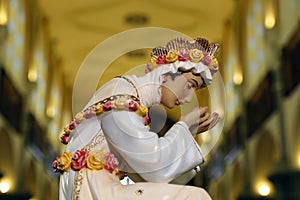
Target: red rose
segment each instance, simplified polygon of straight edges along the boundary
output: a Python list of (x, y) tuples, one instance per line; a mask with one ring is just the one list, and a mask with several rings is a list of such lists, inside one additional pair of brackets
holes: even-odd
[(183, 53), (179, 53), (178, 57), (178, 61), (185, 61), (189, 60), (190, 54), (189, 56), (189, 52), (181, 52)]
[(61, 142), (61, 143), (66, 144), (68, 144), (69, 135), (65, 134), (62, 134), (60, 138)]
[(138, 103), (134, 101), (130, 101), (127, 105), (128, 109), (131, 111), (137, 111), (139, 106), (139, 104)]
[(88, 155), (88, 151), (81, 149), (76, 151), (72, 158), (71, 165), (74, 170), (79, 170), (83, 168), (85, 166), (87, 157)]
[(111, 101), (108, 101), (104, 103), (103, 107), (104, 111), (108, 111), (112, 109), (113, 105)]
[(69, 125), (69, 129), (72, 130), (74, 130), (76, 128), (76, 124), (75, 120), (72, 120)]
[(167, 63), (166, 59), (166, 55), (161, 55), (157, 58), (156, 63), (157, 64), (166, 64)]

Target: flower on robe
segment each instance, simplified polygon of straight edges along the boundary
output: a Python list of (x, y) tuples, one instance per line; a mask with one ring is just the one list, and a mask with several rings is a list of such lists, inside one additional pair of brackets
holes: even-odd
[(105, 162), (105, 153), (101, 150), (95, 150), (91, 152), (88, 157), (86, 161), (86, 164), (89, 169), (98, 170), (99, 170), (103, 169)]
[(88, 155), (88, 151), (87, 151), (83, 149), (79, 149), (81, 150), (77, 150), (73, 156), (72, 159), (71, 163), (72, 169), (77, 170), (79, 170), (85, 166), (87, 157)]
[(70, 166), (72, 158), (72, 154), (69, 152), (64, 152), (63, 155), (57, 157), (57, 158), (53, 163), (52, 165), (54, 169), (56, 172), (60, 172), (68, 169)]
[(105, 166), (104, 166), (106, 170), (110, 171), (111, 172), (115, 171), (114, 170), (119, 164), (118, 160), (112, 153), (108, 152), (107, 154), (106, 152)]

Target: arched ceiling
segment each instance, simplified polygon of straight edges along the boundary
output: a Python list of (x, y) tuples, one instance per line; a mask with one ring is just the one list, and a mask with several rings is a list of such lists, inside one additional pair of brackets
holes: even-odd
[[(231, 18), (234, 4), (234, 0), (205, 0), (180, 0), (176, 1), (164, 0), (91, 0), (87, 0), (83, 1), (79, 0), (70, 1), (58, 0), (40, 0), (39, 2), (42, 12), (48, 19), (50, 26), (50, 34), (55, 42), (55, 50), (57, 54), (61, 59), (65, 74), (67, 74), (66, 81), (68, 86), (72, 87), (78, 68), (90, 51), (98, 44), (113, 35), (133, 28), (142, 27), (157, 27), (166, 28), (181, 32), (193, 38), (200, 37), (204, 37), (212, 41), (222, 43), (223, 30), (225, 21)], [(122, 66), (129, 67), (134, 64), (135, 60), (129, 56), (120, 61)], [(139, 58), (137, 62), (142, 60), (146, 63), (148, 59), (148, 55), (144, 54), (136, 54)], [(162, 40), (162, 45), (166, 42)]]

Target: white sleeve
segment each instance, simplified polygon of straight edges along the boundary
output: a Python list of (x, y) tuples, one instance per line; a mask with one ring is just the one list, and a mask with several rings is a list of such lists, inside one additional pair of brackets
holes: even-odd
[(166, 133), (164, 137), (160, 137), (155, 133), (150, 131), (144, 126), (142, 117), (133, 112), (123, 111), (112, 111), (101, 116), (101, 125), (110, 147), (112, 151), (122, 158), (119, 158), (121, 162), (125, 161), (132, 169), (147, 181), (156, 182), (168, 182), (185, 172), (190, 170), (204, 161), (204, 157), (198, 145), (191, 134), (187, 126), (184, 122), (178, 122), (172, 126), (170, 130)]

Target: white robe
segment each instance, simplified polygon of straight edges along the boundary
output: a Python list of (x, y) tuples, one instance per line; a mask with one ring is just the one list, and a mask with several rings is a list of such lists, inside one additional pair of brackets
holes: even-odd
[[(195, 141), (187, 126), (184, 122), (180, 121), (173, 125), (171, 129), (162, 137), (158, 137), (157, 133), (151, 132), (144, 126), (143, 119), (134, 112), (130, 112), (125, 110), (113, 110), (89, 119), (77, 126), (73, 133), (70, 141), (65, 150), (73, 153), (77, 150), (89, 146), (90, 150), (99, 149), (112, 152), (118, 159), (120, 163), (119, 169), (131, 173), (137, 173), (145, 182), (137, 182), (131, 185), (122, 185), (117, 176), (105, 170), (95, 171), (83, 168), (78, 172), (70, 170), (63, 173), (60, 178), (60, 200), (81, 199), (105, 200), (144, 199), (161, 199), (165, 200), (184, 199), (211, 199), (206, 191), (196, 187), (171, 184), (169, 182), (173, 181), (178, 183), (181, 180), (188, 180), (196, 174), (193, 169), (204, 161), (204, 157), (199, 146)], [(159, 89), (161, 82), (160, 77), (154, 74), (148, 74), (140, 79), (134, 76), (129, 77), (138, 89), (142, 105), (149, 106), (159, 103), (160, 97)], [(115, 94), (126, 94), (137, 95), (134, 87), (127, 81), (123, 79), (113, 79), (98, 90), (87, 106)], [(152, 87), (146, 84), (152, 82)]]

